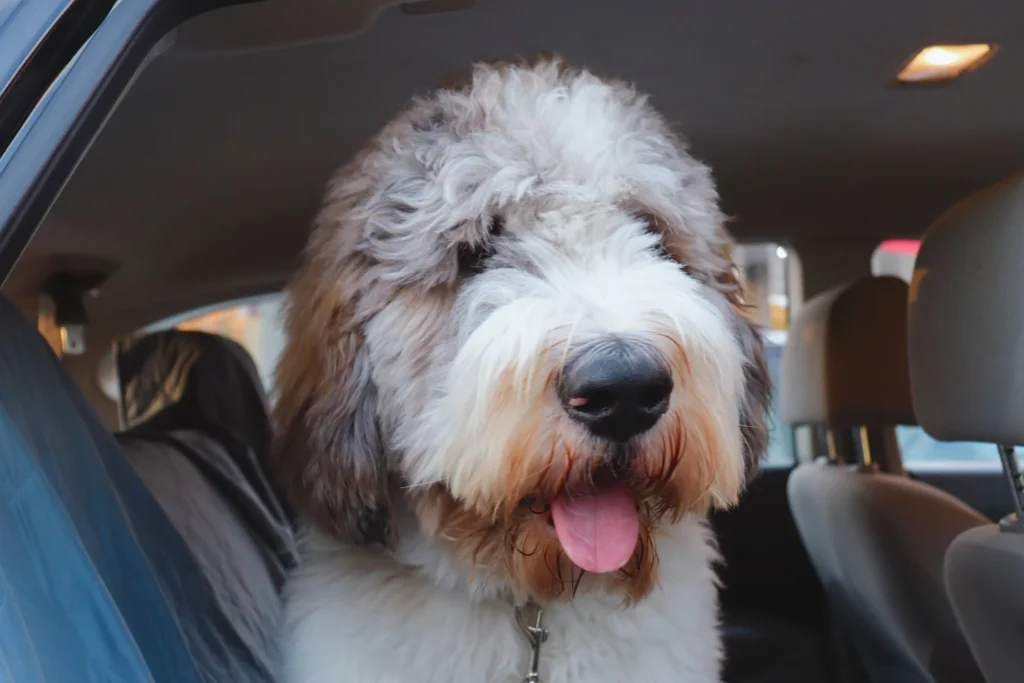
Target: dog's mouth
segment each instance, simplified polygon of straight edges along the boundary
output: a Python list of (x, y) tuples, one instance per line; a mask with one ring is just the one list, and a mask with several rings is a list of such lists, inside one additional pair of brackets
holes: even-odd
[(561, 490), (544, 510), (537, 510), (535, 505), (531, 505), (531, 511), (546, 518), (547, 524), (552, 527), (564, 552), (575, 565), (588, 572), (598, 574), (615, 572), (627, 564), (634, 554), (640, 533), (640, 520), (636, 496), (630, 489), (620, 484), (605, 484), (582, 491)]
[(633, 556), (639, 537), (639, 515), (635, 495), (624, 487), (603, 487), (595, 491), (584, 494), (574, 495), (564, 492), (553, 500), (551, 506), (551, 517), (555, 532), (564, 551), (571, 561), (585, 571), (598, 574), (613, 572), (622, 568)]

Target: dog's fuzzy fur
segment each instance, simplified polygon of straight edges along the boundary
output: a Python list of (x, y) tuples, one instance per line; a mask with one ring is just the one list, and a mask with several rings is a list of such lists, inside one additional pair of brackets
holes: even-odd
[[(766, 447), (769, 383), (760, 336), (745, 312), (711, 175), (635, 89), (544, 56), (531, 62), (479, 64), (465, 84), (441, 88), (392, 121), (334, 178), (290, 294), (286, 317), (289, 339), (277, 372), (275, 468), (308, 526), (303, 565), (289, 581), (283, 680), (287, 683), (496, 683), (521, 680), (528, 660), (526, 642), (515, 629), (510, 603), (531, 598), (544, 605), (551, 634), (540, 663), (544, 683), (710, 683), (720, 677), (713, 543), (702, 522), (709, 508), (732, 505)], [(586, 490), (613, 449), (572, 421), (563, 408), (556, 389), (568, 358), (609, 335), (643, 345), (665, 361), (674, 382), (667, 414), (629, 445), (635, 460), (618, 478), (636, 494), (642, 527), (634, 556), (614, 575), (586, 575), (568, 559), (547, 522), (546, 508), (559, 493)]]

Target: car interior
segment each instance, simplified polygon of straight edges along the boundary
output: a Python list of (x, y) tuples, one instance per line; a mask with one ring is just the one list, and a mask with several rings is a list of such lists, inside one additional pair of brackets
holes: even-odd
[[(723, 559), (718, 570), (727, 683), (1008, 683), (1022, 680), (1024, 628), (1024, 485), (1013, 446), (1024, 443), (1024, 315), (1016, 269), (1024, 259), (1024, 87), (1024, 5), (1006, 0), (831, 3), (791, 0), (768, 3), (446, 0), (278, 0), (186, 3), (161, 32), (119, 31), (162, 0), (109, 4), (71, 59), (54, 73), (32, 115), (45, 122), (94, 55), (138, 54), (136, 66), (76, 94), (96, 133), (60, 136), (68, 170), (22, 192), (41, 210), (20, 213), (19, 239), (0, 234), (0, 681), (273, 681), (281, 586), (298, 559), (298, 518), (267, 471), (274, 362), (283, 342), (278, 309), (331, 173), (411, 98), (461, 73), (474, 62), (551, 50), (582, 66), (637, 83), (711, 167), (736, 240), (735, 261), (764, 334), (775, 391), (771, 450), (737, 506), (710, 519)], [(0, 205), (29, 177), (4, 180), (38, 134), (29, 116), (0, 154)], [(0, 4), (0, 28), (19, 19)]]

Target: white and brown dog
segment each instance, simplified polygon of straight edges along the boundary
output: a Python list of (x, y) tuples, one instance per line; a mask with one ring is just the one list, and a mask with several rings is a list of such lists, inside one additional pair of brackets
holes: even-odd
[(641, 94), (625, 83), (606, 80), (551, 57), (528, 62), (478, 65), (466, 85), (440, 89), (388, 124), (333, 181), (290, 294), (286, 318), (289, 340), (278, 369), (276, 469), (305, 520), (304, 562), (287, 585), (283, 678), (286, 683), (519, 683), (531, 668), (531, 641), (516, 624), (517, 605), (541, 606), (548, 639), (539, 649), (539, 677), (545, 683), (712, 683), (720, 678), (714, 543), (703, 521), (710, 508), (732, 505), (766, 445), (769, 383), (759, 334), (746, 317), (713, 180)]

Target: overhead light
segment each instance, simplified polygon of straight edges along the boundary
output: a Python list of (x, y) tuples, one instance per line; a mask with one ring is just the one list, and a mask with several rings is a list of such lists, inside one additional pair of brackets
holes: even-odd
[(778, 246), (776, 249), (776, 254), (778, 258), (783, 259), (788, 258), (788, 251), (782, 246)]
[(977, 68), (987, 61), (994, 53), (994, 47), (989, 44), (965, 44), (963, 45), (932, 45), (921, 50), (911, 59), (897, 76), (898, 81), (905, 83), (931, 83), (952, 80), (969, 71)]

